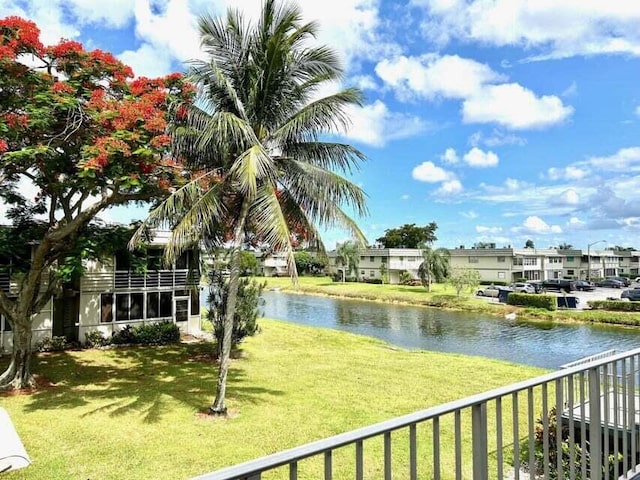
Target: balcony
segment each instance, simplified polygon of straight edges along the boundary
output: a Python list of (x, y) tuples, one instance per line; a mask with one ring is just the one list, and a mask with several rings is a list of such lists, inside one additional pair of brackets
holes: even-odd
[(144, 273), (135, 273), (128, 271), (115, 271), (114, 285), (115, 289), (143, 289), (165, 287), (184, 287), (197, 285), (199, 281), (199, 276), (198, 272), (191, 271), (186, 270), (151, 270)]
[(197, 477), (201, 480), (259, 480), (263, 478), (322, 478), (329, 480), (335, 478), (434, 479), (448, 478), (481, 480), (494, 479), (585, 479), (598, 480), (639, 478), (640, 438), (640, 349), (621, 353), (609, 352), (567, 365), (563, 369), (538, 377), (321, 440)]

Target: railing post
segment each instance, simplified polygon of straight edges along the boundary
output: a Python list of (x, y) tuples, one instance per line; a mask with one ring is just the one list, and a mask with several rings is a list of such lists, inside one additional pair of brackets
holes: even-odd
[(602, 439), (601, 416), (601, 403), (600, 380), (599, 367), (589, 369), (588, 373), (589, 385), (589, 423), (590, 465), (590, 480), (602, 480)]
[(488, 463), (487, 432), (487, 420), (486, 403), (472, 405), (472, 432), (473, 466), (473, 480), (488, 480)]

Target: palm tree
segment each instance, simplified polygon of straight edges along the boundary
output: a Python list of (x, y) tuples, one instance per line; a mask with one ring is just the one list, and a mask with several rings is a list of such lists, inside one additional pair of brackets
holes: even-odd
[(430, 293), (431, 289), (431, 285), (434, 280), (437, 282), (441, 282), (448, 277), (450, 270), (450, 251), (444, 248), (433, 249), (429, 248), (425, 248), (423, 251), (423, 260), (418, 269), (418, 274), (423, 284)]
[(360, 243), (352, 241), (348, 241), (337, 245), (336, 252), (337, 256), (336, 260), (342, 267), (342, 273), (343, 283), (345, 280), (345, 275), (348, 276), (353, 272), (357, 280), (360, 256)]
[(270, 245), (273, 250), (286, 252), (293, 282), (297, 276), (291, 241), (292, 232), (301, 233), (324, 250), (318, 231), (319, 227), (343, 226), (363, 242), (365, 236), (343, 209), (347, 207), (357, 215), (366, 215), (365, 196), (361, 189), (336, 172), (348, 172), (357, 168), (365, 156), (352, 146), (326, 140), (327, 136), (348, 126), (347, 106), (361, 104), (361, 93), (355, 88), (317, 99), (320, 86), (341, 80), (342, 71), (335, 53), (327, 47), (309, 45), (318, 27), (315, 23), (302, 24), (300, 11), (296, 6), (265, 0), (258, 23), (248, 24), (239, 12), (230, 9), (225, 18), (202, 17), (199, 21), (201, 44), (210, 59), (191, 63), (190, 77), (198, 89), (198, 100), (189, 107), (186, 120), (173, 134), (176, 153), (185, 158), (199, 175), (176, 191), (162, 204), (152, 211), (144, 226), (171, 225), (172, 234), (167, 253), (167, 261), (196, 241), (221, 244), (226, 241), (231, 253), (229, 287), (216, 397), (209, 411), (214, 414), (226, 414), (226, 386), (231, 344), (232, 327), (240, 274), (239, 253), (246, 235), (250, 233)]

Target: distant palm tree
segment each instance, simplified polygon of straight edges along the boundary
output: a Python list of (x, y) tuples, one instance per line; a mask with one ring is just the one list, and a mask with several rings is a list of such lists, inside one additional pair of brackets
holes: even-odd
[(430, 293), (431, 289), (432, 281), (441, 282), (449, 276), (450, 268), (450, 258), (451, 256), (449, 250), (442, 248), (435, 249), (425, 248), (423, 251), (423, 260), (418, 269), (418, 275), (420, 278), (422, 283)]
[(315, 23), (303, 24), (301, 12), (296, 6), (265, 0), (259, 21), (249, 25), (238, 11), (229, 10), (225, 18), (202, 17), (199, 22), (201, 42), (209, 60), (192, 62), (190, 76), (198, 88), (198, 100), (188, 112), (186, 123), (174, 135), (176, 151), (201, 172), (197, 179), (182, 187), (151, 213), (145, 225), (154, 226), (168, 223), (174, 228), (166, 256), (176, 256), (190, 243), (203, 240), (220, 243), (227, 241), (231, 251), (229, 287), (216, 397), (210, 409), (211, 413), (224, 414), (227, 409), (225, 400), (233, 321), (240, 274), (240, 250), (247, 233), (254, 234), (274, 250), (286, 252), (292, 280), (297, 278), (291, 238), (293, 232), (301, 232), (324, 251), (317, 227), (343, 226), (362, 242), (365, 238), (357, 225), (342, 209), (345, 205), (358, 215), (366, 214), (365, 197), (361, 189), (336, 172), (353, 171), (365, 156), (352, 146), (326, 140), (328, 135), (344, 128), (350, 123), (344, 108), (360, 104), (362, 94), (356, 89), (348, 89), (318, 99), (319, 88), (341, 79), (342, 71), (335, 53), (327, 47), (309, 45), (318, 28)]
[(352, 241), (348, 241), (337, 245), (336, 252), (337, 256), (336, 260), (342, 267), (342, 280), (345, 281), (345, 276), (349, 276), (353, 272), (357, 281), (360, 257), (360, 245), (356, 242)]

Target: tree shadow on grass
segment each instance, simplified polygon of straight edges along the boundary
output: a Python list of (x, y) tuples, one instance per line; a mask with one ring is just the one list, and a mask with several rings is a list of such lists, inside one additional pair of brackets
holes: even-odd
[[(218, 368), (212, 359), (213, 344), (208, 343), (198, 343), (159, 347), (127, 347), (104, 351), (62, 352), (34, 357), (34, 371), (48, 379), (54, 386), (35, 390), (25, 408), (26, 412), (44, 409), (72, 409), (80, 407), (87, 407), (81, 417), (106, 413), (111, 416), (131, 415), (138, 411), (145, 423), (158, 423), (167, 409), (168, 397), (198, 411), (204, 410), (211, 402), (215, 393)], [(283, 395), (281, 391), (250, 384), (243, 371), (232, 364), (227, 381), (227, 397), (244, 404), (268, 401), (270, 396)], [(241, 358), (233, 362), (242, 362)]]

